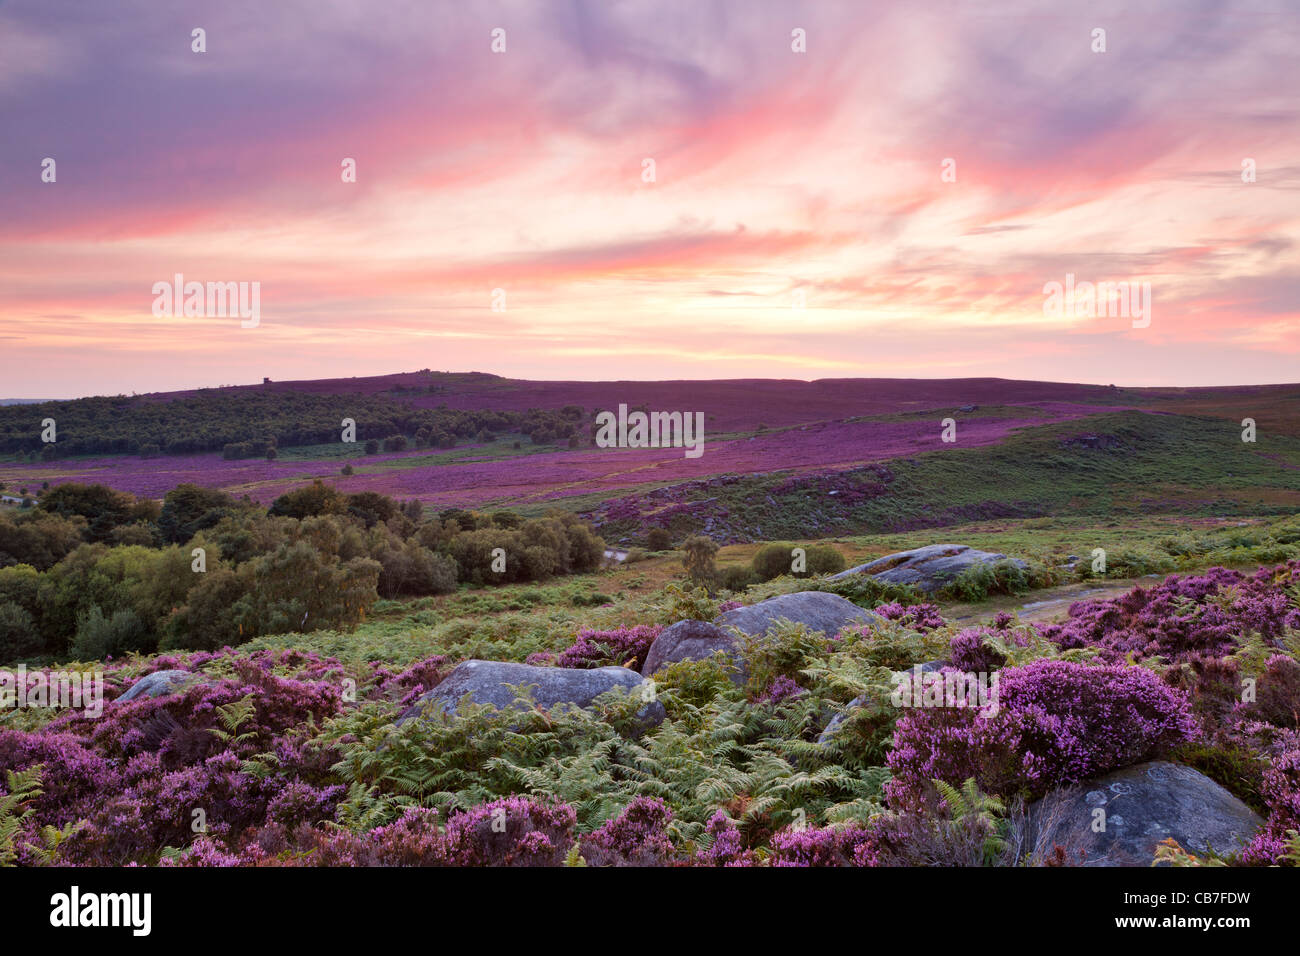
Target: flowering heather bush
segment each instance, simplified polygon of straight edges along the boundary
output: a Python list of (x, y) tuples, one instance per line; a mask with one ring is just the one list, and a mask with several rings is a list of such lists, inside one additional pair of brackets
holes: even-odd
[(796, 681), (789, 677), (782, 675), (775, 678), (765, 691), (756, 699), (761, 702), (771, 704), (777, 704), (783, 701), (800, 696), (806, 692)]
[(84, 733), (94, 747), (107, 756), (126, 759), (141, 753), (158, 753), (164, 770), (195, 764), (228, 747), (216, 730), (222, 729), (220, 708), (236, 706), (245, 701), (251, 710), (239, 729), (240, 740), (229, 745), (243, 756), (248, 756), (269, 744), (274, 737), (311, 720), (318, 722), (337, 712), (341, 704), (341, 687), (278, 678), (261, 670), (247, 673), (247, 682), (228, 680), (212, 685), (195, 685), (182, 693), (153, 698), (142, 698), (107, 708), (102, 718), (95, 720), (69, 715), (52, 722), (50, 727)]
[(660, 866), (669, 862), (673, 853), (673, 846), (666, 833), (666, 828), (672, 818), (672, 812), (662, 799), (655, 797), (638, 797), (615, 817), (581, 840), (581, 855), (590, 866)]
[(408, 705), (421, 695), (437, 686), (454, 666), (449, 657), (442, 654), (417, 662), (398, 674), (384, 677), (377, 682), (376, 694), (388, 699), (396, 699), (401, 706)]
[(55, 824), (65, 812), (73, 816), (105, 789), (114, 789), (117, 785), (117, 772), (111, 762), (85, 746), (83, 741), (72, 734), (46, 730), (38, 733), (5, 730), (0, 732), (0, 780), (4, 770), (24, 770), (43, 765), (42, 794), (32, 801), (33, 821), (38, 825)]
[(565, 804), (547, 804), (526, 797), (514, 796), (487, 803), (455, 814), (450, 818), (444, 836), (446, 860), (452, 866), (552, 866), (560, 864), (574, 842), (575, 812)]
[(904, 605), (899, 602), (889, 602), (875, 607), (873, 611), (888, 620), (895, 621), (913, 630), (926, 631), (945, 626), (946, 622), (942, 618), (936, 605), (928, 603), (912, 605)]
[(771, 865), (783, 867), (832, 867), (853, 865), (858, 848), (870, 839), (870, 831), (854, 824), (840, 827), (785, 829), (777, 832), (771, 839)]
[(1277, 727), (1294, 729), (1300, 726), (1300, 663), (1288, 656), (1277, 653), (1267, 661), (1265, 671), (1256, 682), (1256, 701), (1236, 705), (1239, 713), (1249, 719), (1266, 722)]
[(985, 718), (973, 706), (914, 709), (898, 721), (888, 764), (895, 776), (885, 788), (892, 807), (913, 810), (924, 804), (933, 778), (957, 785), (972, 777), (983, 792), (1001, 796), (1037, 797), (1058, 786), (1079, 782), (1118, 768), (1147, 760), (1178, 744), (1195, 738), (1199, 732), (1185, 694), (1164, 684), (1152, 671), (1132, 666), (1093, 666), (1061, 661), (1038, 661), (1024, 667), (1001, 670), (997, 715)]
[(500, 866), (560, 866), (574, 841), (575, 815), (570, 807), (517, 796), (479, 805), (452, 815), (446, 827), (439, 830), (436, 810), (410, 807), (395, 821), (360, 834), (341, 829), (328, 830), (302, 825), (293, 826), (274, 822), (261, 829), (236, 853), (220, 835), (200, 838), (188, 852), (163, 864), (185, 866), (386, 866), (421, 867)]
[(238, 852), (230, 851), (222, 840), (209, 836), (199, 837), (183, 855), (161, 859), (160, 865), (191, 867), (216, 866), (368, 866), (430, 867), (447, 865), (446, 841), (438, 825), (437, 810), (409, 807), (396, 821), (359, 834), (343, 829), (327, 830), (301, 825), (290, 829), (275, 822), (259, 829)]
[(988, 632), (980, 628), (971, 628), (962, 631), (951, 640), (951, 665), (958, 670), (968, 673), (989, 673), (1002, 667), (1006, 662), (1005, 656), (985, 641)]
[(1245, 635), (1256, 631), (1267, 641), (1277, 641), (1286, 628), (1300, 629), (1300, 612), (1281, 588), (1300, 579), (1300, 561), (1261, 570), (1250, 576), (1220, 567), (1196, 576), (1172, 576), (1153, 588), (1137, 588), (1115, 599), (1073, 604), (1068, 622), (1043, 626), (1042, 633), (1063, 649), (1093, 647), (1108, 661), (1122, 661), (1132, 654), (1141, 657), (1159, 656), (1170, 662), (1181, 662), (1198, 653), (1222, 657), (1233, 652)]
[(639, 625), (604, 631), (585, 630), (580, 632), (575, 643), (560, 654), (557, 666), (573, 668), (595, 668), (610, 665), (625, 665), (638, 670), (643, 666), (651, 644), (663, 628), (651, 625)]
[(1246, 863), (1265, 865), (1278, 865), (1282, 863), (1288, 831), (1300, 831), (1300, 734), (1288, 732), (1282, 736), (1282, 751), (1275, 756), (1263, 776), (1261, 792), (1269, 808), (1269, 815), (1265, 825), (1243, 852), (1242, 857)]
[(718, 810), (709, 821), (706, 830), (710, 842), (707, 849), (697, 851), (694, 862), (698, 866), (720, 866), (747, 867), (756, 865), (757, 857), (752, 850), (745, 849), (742, 837), (734, 821), (723, 810)]

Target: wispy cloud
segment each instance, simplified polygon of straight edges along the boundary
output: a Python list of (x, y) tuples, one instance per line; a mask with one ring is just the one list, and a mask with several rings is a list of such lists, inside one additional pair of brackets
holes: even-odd
[[(0, 5), (0, 317), (4, 319), (6, 393), (37, 395), (127, 391), (273, 378), (368, 374), (421, 366), (472, 367), (537, 378), (871, 375), (990, 375), (1103, 382), (1203, 384), (1293, 379), (1300, 346), (1300, 123), (1300, 26), (1286, 0), (1233, 7), (1209, 0), (1103, 4), (1078, 13), (1046, 0), (886, 4), (637, 2), (487, 3), (238, 0), (201, 9), (127, 0), (102, 9), (66, 0)], [(1043, 286), (1071, 273), (1086, 281), (1151, 281), (1156, 318), (1142, 331), (1111, 318), (1054, 320), (1042, 314)], [(199, 281), (260, 281), (263, 323), (252, 331), (220, 318), (153, 318), (151, 286), (178, 273)], [(56, 158), (58, 182), (40, 182), (40, 162)], [(489, 32), (507, 30), (507, 53), (491, 53)], [(207, 30), (207, 53), (190, 52), (193, 28)], [(343, 158), (356, 159), (358, 182), (340, 181)], [(793, 29), (806, 31), (807, 53), (791, 51)], [(1106, 29), (1107, 52), (1093, 53), (1093, 29)], [(491, 311), (493, 289), (506, 291), (506, 312)], [(1255, 161), (1255, 182), (1241, 181), (1245, 159)]]

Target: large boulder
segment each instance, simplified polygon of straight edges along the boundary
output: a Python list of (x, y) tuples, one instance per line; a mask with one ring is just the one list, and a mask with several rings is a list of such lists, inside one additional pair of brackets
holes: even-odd
[[(860, 575), (870, 575), (885, 583), (914, 586), (927, 593), (937, 591), (973, 565), (998, 562), (1007, 559), (1007, 555), (974, 549), (966, 545), (938, 544), (892, 554), (833, 575), (831, 580)], [(1026, 563), (1020, 559), (1010, 559), (1023, 568)]]
[[(520, 663), (467, 660), (458, 665), (432, 690), (423, 695), (399, 716), (397, 723), (401, 724), (428, 708), (439, 713), (453, 712), (461, 698), (469, 695), (471, 702), (505, 709), (515, 706), (515, 695), (509, 685), (531, 685), (532, 699), (540, 707), (549, 708), (563, 703), (586, 708), (598, 696), (616, 687), (638, 690), (646, 681), (641, 675), (627, 668), (612, 666), (590, 669), (535, 666)], [(658, 725), (666, 715), (662, 703), (656, 700), (647, 703), (637, 715), (645, 725)]]
[(761, 635), (780, 619), (804, 624), (811, 630), (833, 635), (849, 624), (874, 624), (882, 620), (878, 615), (857, 605), (838, 595), (819, 591), (806, 591), (776, 596), (755, 604), (730, 610), (717, 617), (714, 623), (722, 628), (733, 627), (749, 635)]
[(734, 667), (729, 675), (733, 683), (740, 685), (746, 681), (745, 669), (737, 654), (737, 640), (733, 633), (713, 623), (695, 620), (681, 620), (661, 631), (651, 645), (641, 672), (648, 677), (669, 664), (681, 661), (707, 659), (719, 650), (731, 656)]
[[(1066, 851), (1066, 863), (1090, 866), (1151, 866), (1159, 842), (1172, 837), (1185, 849), (1204, 855), (1210, 850), (1222, 855), (1241, 850), (1263, 822), (1248, 806), (1206, 776), (1186, 766), (1163, 761), (1154, 761), (1124, 768), (1071, 789), (1046, 796), (1029, 806), (1031, 845), (1049, 853), (1057, 844)], [(1104, 830), (1094, 833), (1094, 820), (1101, 820), (1098, 810), (1104, 810)]]
[(171, 669), (156, 671), (139, 679), (124, 693), (115, 699), (116, 703), (128, 702), (141, 697), (154, 698), (178, 692), (198, 683), (211, 683), (208, 679), (202, 675), (188, 671)]

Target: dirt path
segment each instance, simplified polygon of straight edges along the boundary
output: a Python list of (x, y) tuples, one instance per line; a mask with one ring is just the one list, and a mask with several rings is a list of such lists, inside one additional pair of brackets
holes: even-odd
[(1152, 574), (1143, 577), (1080, 582), (1043, 589), (1019, 596), (999, 596), (978, 604), (959, 603), (941, 606), (942, 613), (950, 620), (967, 624), (981, 623), (990, 620), (999, 612), (1006, 611), (1017, 613), (1022, 622), (1049, 622), (1061, 620), (1067, 616), (1070, 605), (1078, 601), (1095, 600), (1116, 596), (1137, 586), (1150, 587), (1162, 582), (1168, 575)]

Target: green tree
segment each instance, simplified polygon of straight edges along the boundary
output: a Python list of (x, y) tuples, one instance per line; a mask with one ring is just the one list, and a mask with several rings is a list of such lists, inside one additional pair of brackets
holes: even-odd
[(717, 574), (715, 560), (720, 546), (708, 536), (694, 535), (687, 538), (683, 545), (684, 554), (683, 567), (688, 577), (696, 583), (708, 585), (715, 581)]

